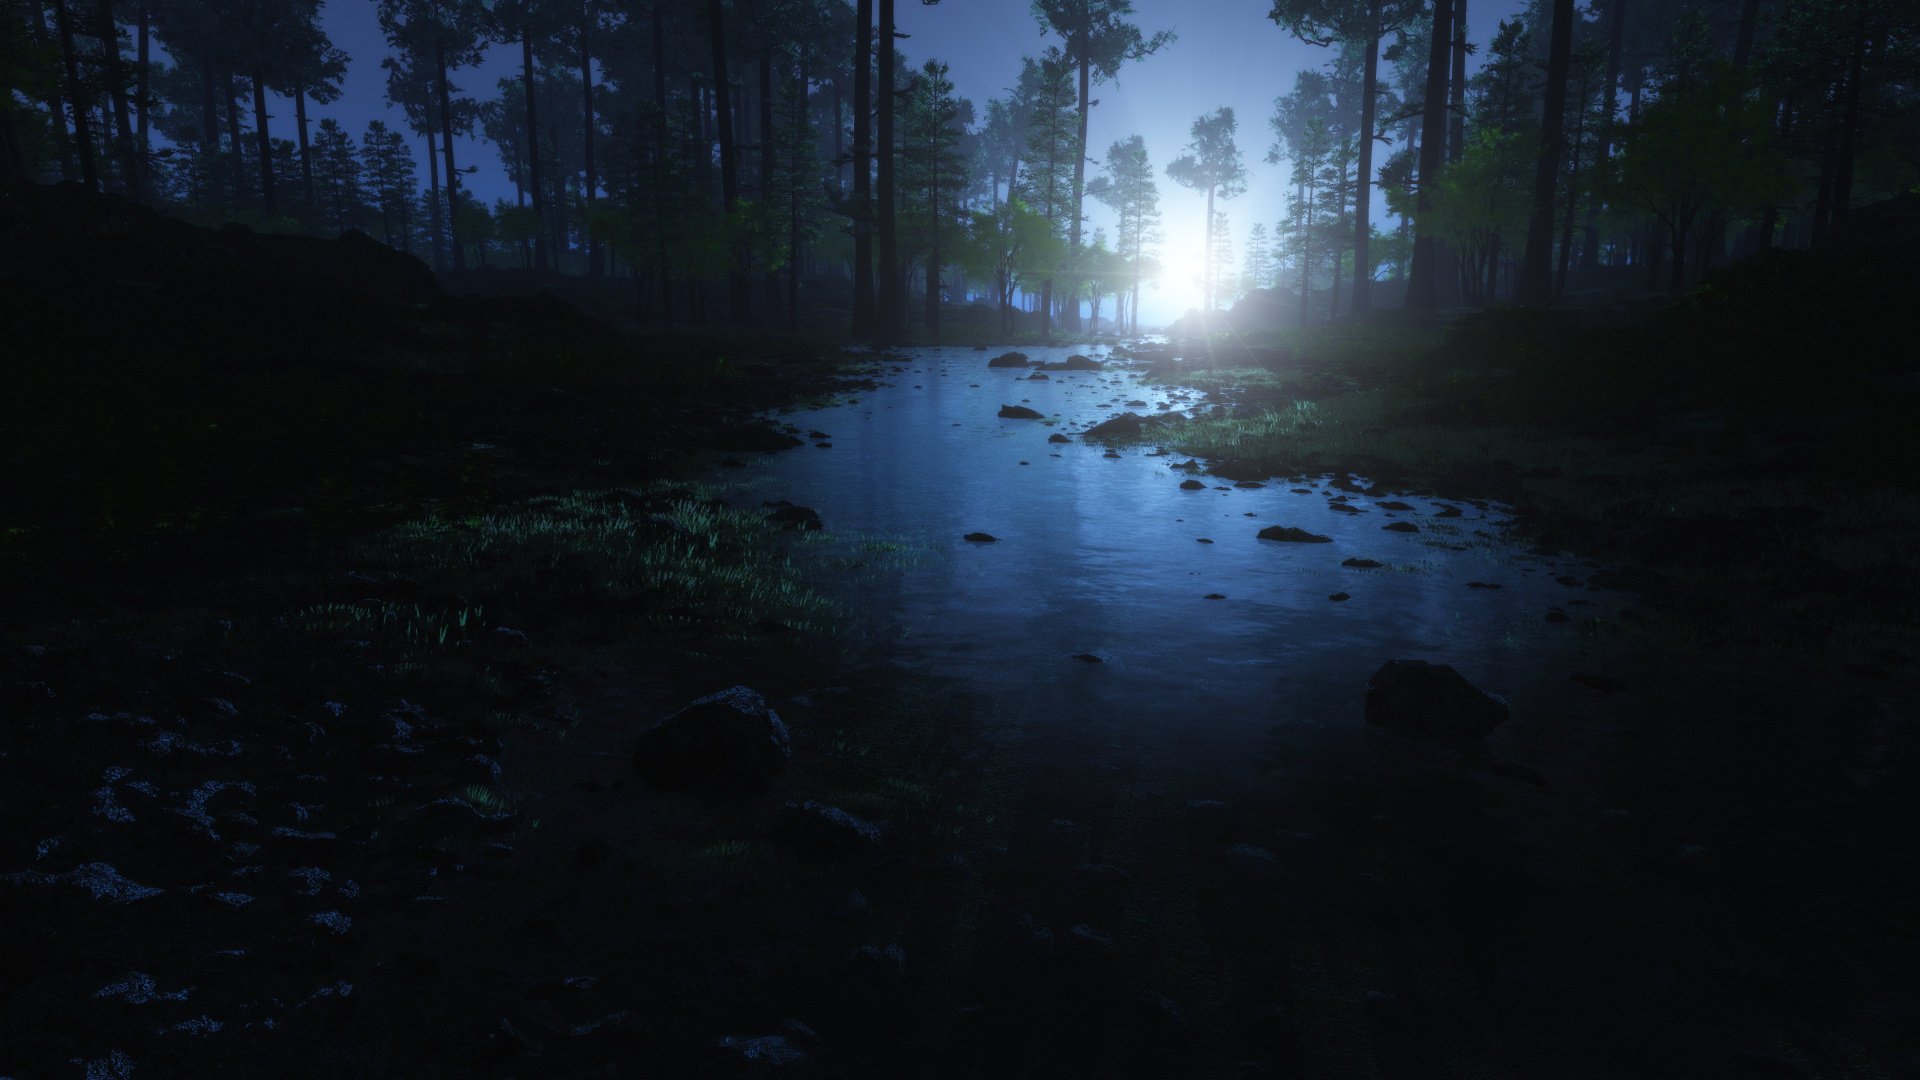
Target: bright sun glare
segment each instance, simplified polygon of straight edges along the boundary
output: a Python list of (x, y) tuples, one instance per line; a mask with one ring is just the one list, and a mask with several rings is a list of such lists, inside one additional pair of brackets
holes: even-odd
[(1159, 277), (1158, 292), (1161, 307), (1168, 312), (1169, 320), (1183, 315), (1190, 309), (1199, 307), (1203, 298), (1203, 278), (1205, 266), (1205, 235), (1196, 230), (1190, 233), (1186, 231), (1169, 231), (1162, 248), (1163, 269)]

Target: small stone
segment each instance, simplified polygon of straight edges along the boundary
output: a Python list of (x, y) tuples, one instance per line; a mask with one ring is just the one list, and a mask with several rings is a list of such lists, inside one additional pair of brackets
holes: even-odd
[(1418, 526), (1409, 522), (1397, 521), (1382, 527), (1384, 531), (1391, 531), (1403, 533), (1416, 533), (1420, 531)]
[(1374, 560), (1363, 558), (1354, 557), (1343, 560), (1341, 565), (1345, 567), (1358, 568), (1380, 568), (1383, 564)]
[(1203, 599), (1210, 600), (1222, 600), (1227, 598), (1224, 594), (1214, 593), (1209, 593), (1204, 596)]
[(963, 535), (963, 540), (976, 543), (994, 543), (998, 541), (998, 538), (990, 534), (983, 532), (971, 532)]
[(1201, 482), (1193, 479), (1188, 479), (1181, 482), (1179, 486), (1181, 490), (1200, 490), (1207, 486)]
[(1344, 592), (1336, 592), (1329, 595), (1328, 600), (1335, 602), (1343, 602), (1351, 598), (1349, 593)]
[(1259, 531), (1258, 538), (1264, 540), (1303, 543), (1331, 543), (1331, 537), (1312, 533), (1294, 527), (1278, 526), (1269, 526)]
[(1083, 653), (1081, 654), (1075, 654), (1070, 658), (1080, 661), (1092, 664), (1101, 664), (1105, 662), (1103, 658), (1090, 653)]

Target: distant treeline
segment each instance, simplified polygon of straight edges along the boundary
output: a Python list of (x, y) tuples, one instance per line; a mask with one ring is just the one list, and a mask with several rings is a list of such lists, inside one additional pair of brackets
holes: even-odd
[[(825, 320), (882, 343), (902, 340), (911, 314), (937, 332), (943, 300), (987, 299), (1010, 329), (1017, 306), (1076, 330), (1110, 296), (1119, 325), (1137, 328), (1139, 283), (1160, 273), (1157, 173), (1140, 134), (1113, 142), (1088, 176), (1087, 119), (1093, 88), (1174, 42), (1134, 26), (1131, 0), (1034, 0), (1033, 17), (1056, 43), (1020, 63), (1009, 92), (978, 107), (956, 95), (944, 62), (909, 63), (895, 48), (893, 0), (657, 0), (378, 0), (389, 101), (405, 115), (405, 131), (376, 120), (356, 134), (325, 115), (351, 61), (323, 32), (316, 0), (0, 0), (0, 181), (79, 181), (202, 222), (237, 221), (278, 232), (360, 230), (453, 273), (483, 266), (630, 280), (641, 318), (786, 325)], [(1300, 71), (1274, 106), (1267, 162), (1287, 165), (1293, 191), (1272, 226), (1254, 225), (1237, 269), (1222, 201), (1247, 186), (1231, 108), (1202, 116), (1165, 174), (1208, 200), (1202, 290), (1209, 310), (1252, 288), (1289, 288), (1337, 313), (1370, 307), (1373, 282), (1396, 278), (1410, 305), (1553, 303), (1573, 285), (1677, 292), (1727, 259), (1774, 245), (1817, 245), (1844, 233), (1849, 207), (1920, 185), (1919, 12), (1892, 0), (1594, 0), (1536, 0), (1485, 43), (1465, 39), (1466, 0), (1274, 0), (1270, 20), (1329, 53), (1323, 68)], [(453, 135), (481, 136), (496, 148), (516, 195), (488, 206), (464, 193)], [(490, 43), (517, 51), (519, 72), (478, 93), (457, 83)], [(1112, 208), (1115, 231), (1085, 230), (1088, 195)], [(269, 115), (269, 93), (293, 103), (291, 122)]]

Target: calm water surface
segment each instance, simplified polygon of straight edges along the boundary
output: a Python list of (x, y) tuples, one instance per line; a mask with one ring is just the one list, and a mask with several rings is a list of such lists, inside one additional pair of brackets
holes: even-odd
[[(1084, 346), (1028, 349), (1035, 364), (1087, 351), (1113, 366), (1098, 372), (1050, 372), (1048, 381), (1030, 381), (1027, 370), (988, 368), (991, 353), (959, 347), (913, 349), (911, 362), (886, 365), (881, 387), (838, 406), (789, 414), (784, 421), (830, 436), (830, 450), (810, 446), (752, 461), (743, 479), (749, 497), (787, 499), (817, 509), (828, 530), (821, 543), (854, 546), (860, 537), (898, 537), (919, 553), (902, 573), (868, 575), (848, 599), (877, 651), (898, 664), (964, 680), (1036, 721), (1095, 719), (1138, 732), (1170, 729), (1233, 740), (1235, 732), (1299, 722), (1357, 724), (1366, 678), (1388, 658), (1417, 658), (1453, 664), (1478, 684), (1524, 705), (1534, 691), (1563, 688), (1569, 668), (1555, 660), (1578, 636), (1569, 626), (1545, 623), (1547, 610), (1562, 605), (1577, 620), (1618, 606), (1608, 595), (1555, 583), (1557, 574), (1587, 575), (1585, 566), (1533, 556), (1501, 539), (1501, 509), (1414, 495), (1346, 496), (1363, 514), (1333, 512), (1326, 478), (1245, 488), (1204, 475), (1205, 490), (1181, 490), (1180, 455), (1153, 456), (1151, 446), (1127, 447), (1116, 460), (1076, 433), (1124, 411), (1159, 413), (1209, 407), (1203, 393), (1151, 384), (1098, 349)], [(1267, 525), (1295, 526), (1334, 538), (1331, 544), (1296, 544), (1256, 539)], [(1025, 404), (1057, 422), (1000, 419), (1002, 404)], [(1349, 556), (1377, 560), (1379, 570), (1342, 567)], [(1397, 496), (1416, 508), (1396, 513), (1376, 505)], [(1417, 524), (1418, 534), (1382, 530), (1396, 520)], [(992, 533), (997, 544), (963, 542), (968, 532)], [(1437, 520), (1441, 506), (1458, 506), (1464, 516)], [(1047, 442), (1054, 432), (1075, 438), (1069, 445)]]

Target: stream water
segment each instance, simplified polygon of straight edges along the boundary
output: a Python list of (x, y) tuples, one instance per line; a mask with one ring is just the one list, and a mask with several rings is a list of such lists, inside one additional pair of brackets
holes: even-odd
[[(1170, 468), (1185, 457), (1154, 454), (1152, 445), (1122, 448), (1117, 458), (1075, 433), (1126, 410), (1149, 415), (1210, 407), (1202, 392), (1157, 385), (1110, 357), (1104, 371), (1053, 371), (1041, 382), (1026, 369), (988, 368), (989, 353), (962, 347), (913, 349), (911, 362), (889, 365), (882, 386), (849, 402), (784, 417), (800, 430), (826, 434), (831, 444), (758, 459), (745, 473), (745, 493), (810, 505), (832, 535), (897, 537), (920, 554), (897, 576), (870, 580), (848, 599), (876, 649), (899, 664), (962, 680), (1045, 723), (1097, 716), (1142, 731), (1178, 729), (1184, 737), (1232, 741), (1252, 728), (1301, 722), (1357, 724), (1366, 680), (1388, 658), (1452, 663), (1480, 686), (1519, 700), (1568, 679), (1564, 665), (1542, 663), (1574, 634), (1545, 618), (1557, 606), (1579, 619), (1598, 614), (1608, 595), (1585, 590), (1586, 568), (1530, 554), (1501, 538), (1502, 508), (1403, 493), (1349, 496), (1322, 478), (1274, 478), (1258, 488)], [(1259, 540), (1268, 525), (1294, 526), (1333, 538), (1330, 544)], [(1098, 349), (1062, 346), (1028, 351), (1035, 365)], [(1003, 404), (1025, 404), (1055, 422), (998, 418)], [(1378, 569), (1342, 566), (1348, 558), (1374, 560)], [(972, 532), (991, 533), (997, 543), (966, 542)], [(1332, 511), (1335, 497), (1362, 513)], [(1412, 523), (1419, 532), (1387, 531), (1394, 523)], [(1414, 510), (1381, 509), (1398, 498)], [(1182, 489), (1190, 475), (1206, 486)]]

